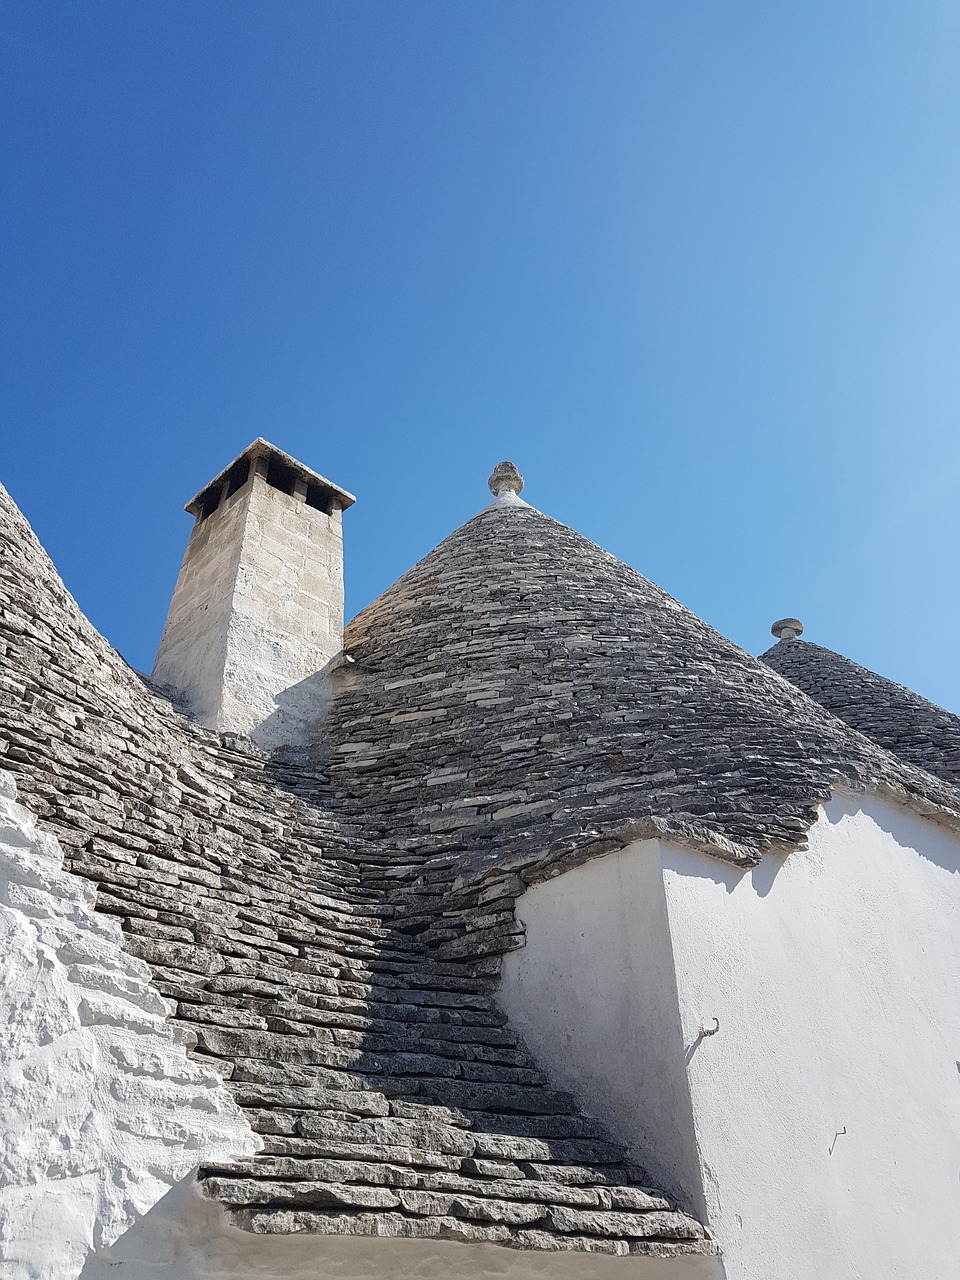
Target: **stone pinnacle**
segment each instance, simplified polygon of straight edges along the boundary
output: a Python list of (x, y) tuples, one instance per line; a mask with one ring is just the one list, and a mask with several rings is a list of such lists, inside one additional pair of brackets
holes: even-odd
[(487, 483), (495, 498), (508, 491), (518, 495), (524, 487), (523, 479), (515, 465), (511, 462), (501, 462), (495, 468)]
[(771, 632), (778, 640), (785, 641), (795, 639), (803, 633), (803, 623), (797, 618), (785, 618), (772, 623)]

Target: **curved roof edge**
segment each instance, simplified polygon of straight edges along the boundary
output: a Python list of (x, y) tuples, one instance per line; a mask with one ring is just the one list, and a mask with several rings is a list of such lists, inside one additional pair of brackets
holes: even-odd
[[(663, 838), (744, 868), (757, 864), (765, 853), (801, 849), (821, 805), (837, 794), (877, 794), (918, 815), (960, 832), (960, 790), (861, 733), (765, 663), (723, 637), (640, 574), (567, 526), (512, 500), (492, 504), (463, 524), (359, 614), (347, 628), (345, 643), (355, 661), (339, 674), (322, 745), (331, 798), (339, 812), (370, 823), (396, 850), (389, 876), (404, 920), (446, 956), (501, 953), (517, 944), (511, 903), (529, 884), (643, 838)], [(443, 894), (445, 919), (438, 920), (426, 899)]]
[(960, 785), (960, 718), (904, 687), (823, 646), (795, 637), (782, 640), (760, 656), (761, 660), (828, 711), (904, 762), (954, 786)]

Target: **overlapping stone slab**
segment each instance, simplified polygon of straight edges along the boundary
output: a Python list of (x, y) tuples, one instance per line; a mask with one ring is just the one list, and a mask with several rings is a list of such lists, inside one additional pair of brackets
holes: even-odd
[(826, 648), (802, 639), (790, 638), (775, 645), (761, 656), (764, 662), (838, 718), (908, 764), (923, 769), (948, 783), (960, 786), (960, 718), (915, 693)]
[(261, 1156), (200, 1168), (204, 1190), (229, 1207), (237, 1224), (256, 1233), (312, 1232), (485, 1241), (521, 1248), (657, 1254), (712, 1252), (702, 1227), (646, 1184), (646, 1177), (566, 1095), (551, 1089), (495, 1005), (496, 962), (468, 955), (446, 960), (395, 912), (396, 865), (410, 857), (315, 803), (324, 779), (298, 760), (271, 760), (242, 742), (200, 730), (143, 684), (82, 617), (6, 494), (0, 497), (0, 657), (0, 757), (45, 828), (60, 837), (68, 869), (97, 885), (97, 909), (119, 919), (127, 951), (148, 963), (157, 989), (172, 1003), (196, 1061), (215, 1068), (264, 1142)]
[(343, 815), (363, 819), (367, 833), (391, 837), (394, 865), (367, 867), (363, 882), (388, 892), (409, 932), (446, 957), (496, 955), (519, 942), (512, 903), (528, 884), (638, 839), (661, 836), (743, 865), (802, 845), (819, 806), (834, 792), (876, 791), (956, 829), (960, 826), (960, 795), (955, 788), (883, 750), (706, 625), (652, 583), (578, 534), (522, 503), (498, 500), (454, 533), (349, 624), (344, 643), (352, 662), (340, 668), (320, 756), (330, 781), (323, 793)]

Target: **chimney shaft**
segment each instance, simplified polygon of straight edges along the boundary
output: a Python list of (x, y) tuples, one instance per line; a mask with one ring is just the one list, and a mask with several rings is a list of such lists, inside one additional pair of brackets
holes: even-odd
[(341, 511), (355, 502), (353, 496), (305, 467), (264, 440), (258, 439), (186, 506), (196, 518), (178, 578), (153, 671), (153, 680), (180, 690), (197, 720), (215, 729), (248, 735), (264, 748), (306, 740), (322, 709), (326, 665), (341, 651), (343, 628), (343, 573)]

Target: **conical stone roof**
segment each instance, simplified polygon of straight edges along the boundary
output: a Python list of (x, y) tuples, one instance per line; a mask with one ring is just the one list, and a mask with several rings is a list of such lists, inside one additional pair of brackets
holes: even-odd
[[(233, 1225), (258, 1235), (343, 1235), (495, 1244), (517, 1249), (663, 1257), (716, 1251), (703, 1228), (647, 1183), (646, 1173), (568, 1095), (551, 1087), (496, 1004), (495, 967), (467, 955), (450, 962), (394, 921), (395, 908), (377, 873), (396, 861), (388, 844), (373, 844), (310, 798), (319, 782), (301, 760), (282, 765), (233, 735), (219, 735), (180, 716), (133, 672), (84, 618), (15, 505), (0, 486), (0, 769), (14, 775), (21, 800), (62, 844), (65, 870), (96, 885), (96, 909), (121, 922), (124, 950), (149, 966), (143, 976), (166, 1001), (193, 1061), (210, 1069), (190, 1103), (218, 1126), (227, 1089), (260, 1153), (215, 1165), (180, 1115), (185, 1093), (144, 1075), (140, 1059), (117, 1053), (129, 1090), (117, 1095), (132, 1113), (143, 1100), (143, 1124), (174, 1145), (182, 1134), (204, 1195), (222, 1206)], [(99, 1027), (105, 1048), (141, 1031), (136, 1000), (109, 970), (95, 987), (113, 1004)], [(129, 1187), (134, 1214), (140, 1212), (136, 1179), (108, 1164), (88, 1175)], [(41, 1053), (80, 1055), (73, 1032)], [(51, 1196), (75, 1168), (47, 1174)], [(45, 1105), (42, 1081), (23, 1105)], [(51, 1143), (65, 1118), (51, 1108)], [(63, 962), (45, 942), (44, 965)], [(97, 950), (77, 970), (102, 963)]]
[(907, 763), (924, 769), (947, 782), (960, 785), (960, 718), (915, 693), (829, 649), (797, 638), (778, 642), (761, 657), (764, 662), (840, 719)]
[(227, 1207), (235, 1224), (258, 1233), (362, 1234), (501, 1243), (513, 1248), (669, 1256), (714, 1250), (701, 1227), (644, 1184), (644, 1175), (571, 1098), (551, 1088), (496, 1005), (496, 955), (512, 944), (513, 900), (529, 880), (637, 834), (663, 831), (740, 862), (799, 841), (818, 801), (834, 787), (875, 787), (956, 826), (958, 791), (889, 755), (719, 635), (614, 557), (517, 500), (502, 499), (454, 534), (352, 623), (329, 717), (327, 794), (341, 813), (315, 803), (322, 782), (301, 759), (284, 762), (188, 722), (142, 683), (81, 615), (19, 513), (0, 489), (0, 765), (15, 775), (23, 798), (63, 845), (67, 870), (97, 885), (97, 909), (121, 920), (126, 950), (144, 960), (194, 1053), (230, 1090), (264, 1145), (258, 1157), (200, 1170), (205, 1193)]
[(590, 855), (601, 841), (664, 831), (735, 862), (755, 862), (767, 849), (796, 847), (830, 791), (877, 788), (956, 823), (958, 793), (878, 748), (700, 620), (647, 579), (575, 532), (508, 494), (461, 527), (360, 614), (346, 629), (345, 651), (353, 661), (340, 668), (327, 729), (325, 761), (339, 806), (409, 848), (452, 854), (458, 882), (509, 868), (533, 879), (577, 848)]

